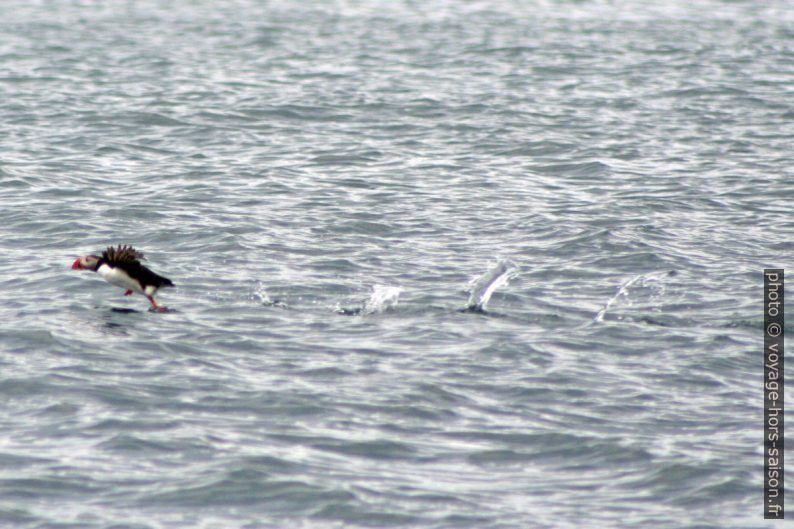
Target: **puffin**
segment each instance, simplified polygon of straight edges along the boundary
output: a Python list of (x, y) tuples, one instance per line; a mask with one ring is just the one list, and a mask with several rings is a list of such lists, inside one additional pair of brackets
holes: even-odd
[(87, 255), (77, 258), (72, 265), (72, 270), (89, 270), (97, 273), (108, 282), (119, 287), (126, 289), (125, 296), (129, 296), (136, 292), (146, 296), (152, 305), (151, 310), (159, 312), (167, 312), (167, 308), (157, 304), (153, 296), (162, 287), (173, 287), (174, 283), (169, 279), (155, 273), (140, 263), (140, 259), (145, 259), (144, 254), (127, 245), (119, 245), (115, 247), (109, 246), (100, 256), (94, 255)]

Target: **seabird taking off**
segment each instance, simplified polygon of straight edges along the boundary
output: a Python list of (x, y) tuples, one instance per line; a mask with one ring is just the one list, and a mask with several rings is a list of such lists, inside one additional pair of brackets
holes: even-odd
[(146, 296), (150, 302), (153, 310), (160, 312), (167, 311), (166, 307), (158, 305), (153, 296), (162, 287), (173, 287), (174, 285), (172, 281), (155, 273), (140, 263), (140, 259), (145, 259), (144, 255), (130, 246), (120, 245), (116, 247), (108, 247), (101, 256), (91, 255), (86, 255), (75, 260), (72, 266), (72, 270), (90, 270), (96, 272), (109, 283), (126, 289), (125, 296), (129, 296), (136, 292)]

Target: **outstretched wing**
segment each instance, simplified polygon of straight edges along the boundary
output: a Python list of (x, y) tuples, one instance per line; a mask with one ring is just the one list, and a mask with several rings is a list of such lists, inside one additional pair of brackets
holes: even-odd
[(109, 247), (103, 252), (102, 257), (105, 261), (112, 265), (140, 265), (139, 259), (145, 259), (144, 254), (136, 250), (132, 246), (124, 245), (119, 245), (116, 247)]
[(171, 280), (155, 273), (140, 263), (139, 259), (145, 259), (143, 253), (136, 250), (131, 246), (125, 245), (120, 245), (116, 247), (108, 247), (102, 255), (102, 259), (111, 266), (119, 268), (125, 272), (132, 278), (140, 283), (142, 288), (150, 285), (158, 288), (162, 286), (174, 286)]

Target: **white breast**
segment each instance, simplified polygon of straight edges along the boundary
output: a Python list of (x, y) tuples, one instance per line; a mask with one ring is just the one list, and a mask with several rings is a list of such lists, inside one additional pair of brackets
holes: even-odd
[(108, 282), (119, 287), (143, 294), (144, 292), (139, 283), (122, 270), (118, 268), (113, 268), (104, 263), (97, 269), (97, 273)]

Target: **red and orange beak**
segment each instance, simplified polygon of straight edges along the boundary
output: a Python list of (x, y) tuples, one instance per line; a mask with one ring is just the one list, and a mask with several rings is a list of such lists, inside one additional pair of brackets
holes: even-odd
[(71, 269), (74, 270), (78, 270), (82, 269), (82, 267), (80, 261), (81, 261), (80, 258), (79, 258), (74, 261), (72, 266)]

